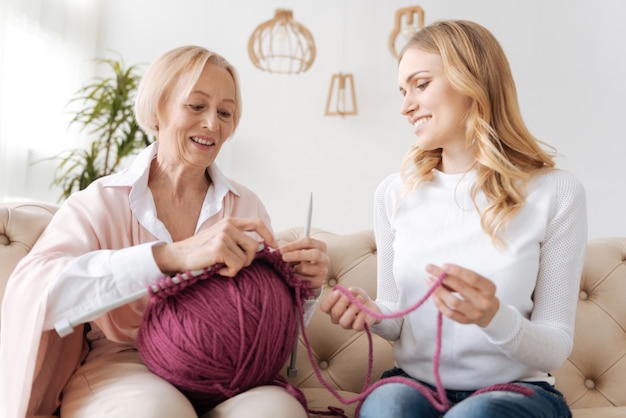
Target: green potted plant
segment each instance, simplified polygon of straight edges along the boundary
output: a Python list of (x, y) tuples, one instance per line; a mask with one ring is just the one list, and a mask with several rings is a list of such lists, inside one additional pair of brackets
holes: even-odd
[(70, 125), (80, 125), (80, 131), (87, 130), (91, 143), (85, 148), (78, 148), (60, 154), (56, 157), (60, 162), (55, 171), (53, 185), (60, 186), (62, 191), (61, 200), (68, 197), (75, 191), (85, 189), (92, 181), (115, 172), (120, 169), (125, 158), (134, 154), (153, 142), (154, 138), (142, 130), (136, 122), (133, 109), (135, 93), (141, 78), (137, 65), (126, 67), (120, 57), (119, 59), (97, 59), (98, 63), (107, 65), (112, 74), (107, 77), (96, 77), (79, 89), (68, 104), (80, 103), (79, 109), (73, 113)]

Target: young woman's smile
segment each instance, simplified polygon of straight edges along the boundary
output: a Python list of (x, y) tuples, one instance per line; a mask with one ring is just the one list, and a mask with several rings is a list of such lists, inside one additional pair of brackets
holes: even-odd
[(401, 108), (401, 112), (413, 126), (415, 134), (418, 135), (418, 145), (424, 149), (432, 149), (443, 148), (456, 143), (464, 144), (465, 138), (464, 118), (471, 102), (470, 98), (458, 92), (448, 80), (444, 71), (443, 62), (440, 55), (415, 48), (410, 48), (404, 54), (399, 64), (398, 75), (398, 81), (400, 92), (404, 97)]

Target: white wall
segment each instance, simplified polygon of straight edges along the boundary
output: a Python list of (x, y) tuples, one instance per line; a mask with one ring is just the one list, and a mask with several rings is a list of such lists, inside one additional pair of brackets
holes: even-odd
[[(426, 24), (440, 18), (468, 18), (484, 24), (498, 37), (508, 55), (516, 79), (523, 115), (533, 134), (559, 149), (558, 165), (575, 173), (587, 188), (590, 237), (626, 235), (626, 196), (624, 192), (626, 143), (624, 135), (626, 84), (626, 26), (622, 21), (626, 8), (623, 0), (601, 0), (592, 3), (580, 0), (537, 0), (517, 1), (485, 0), (423, 0), (419, 3), (395, 0), (240, 0), (236, 1), (158, 0), (102, 0), (99, 44), (102, 56), (109, 49), (120, 52), (127, 63), (147, 63), (166, 50), (184, 44), (201, 44), (226, 56), (239, 70), (243, 88), (244, 114), (240, 127), (217, 161), (228, 174), (255, 190), (268, 207), (276, 230), (303, 223), (309, 191), (314, 193), (314, 226), (344, 233), (371, 227), (372, 195), (381, 178), (398, 169), (403, 156), (413, 140), (412, 129), (399, 114), (400, 98), (396, 82), (396, 64), (386, 48), (396, 9), (418, 3), (426, 11)], [(318, 52), (310, 71), (299, 75), (268, 74), (255, 68), (247, 56), (247, 41), (256, 25), (271, 18), (276, 8), (293, 9), (294, 17), (312, 31)], [(354, 73), (360, 114), (343, 118), (323, 116), (331, 74), (341, 71)]]
[(72, 93), (79, 88), (94, 71), (93, 59), (97, 51), (98, 0), (0, 0), (0, 200), (31, 199), (56, 202), (62, 192), (50, 188), (57, 163), (49, 158), (64, 150), (75, 147), (85, 134), (78, 135), (78, 130), (67, 130), (71, 116), (66, 105)]

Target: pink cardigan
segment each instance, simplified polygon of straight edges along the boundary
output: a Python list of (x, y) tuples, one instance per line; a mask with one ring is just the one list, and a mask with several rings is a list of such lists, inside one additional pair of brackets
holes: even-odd
[[(140, 224), (129, 203), (130, 187), (107, 187), (101, 178), (85, 190), (72, 195), (58, 211), (29, 254), (21, 260), (8, 281), (2, 309), (0, 356), (0, 418), (16, 418), (38, 414), (53, 414), (60, 404), (60, 394), (68, 380), (85, 357), (88, 349), (83, 337), (82, 327), (77, 327), (71, 335), (61, 339), (54, 330), (42, 332), (49, 288), (55, 279), (74, 258), (90, 251), (105, 249), (115, 250), (158, 240)], [(227, 216), (236, 217), (259, 218), (271, 227), (269, 216), (255, 193), (232, 181), (219, 211), (203, 223), (201, 230)], [(127, 305), (109, 312), (95, 321), (109, 339), (116, 341), (134, 341), (145, 300), (131, 306)]]

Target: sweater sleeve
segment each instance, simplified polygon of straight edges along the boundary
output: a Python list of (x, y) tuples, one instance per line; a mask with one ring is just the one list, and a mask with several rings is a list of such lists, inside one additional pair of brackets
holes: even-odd
[[(396, 284), (393, 272), (394, 256), (393, 244), (394, 238), (394, 233), (391, 226), (390, 220), (393, 209), (389, 191), (390, 185), (397, 176), (393, 175), (383, 180), (375, 192), (374, 213), (374, 228), (377, 250), (377, 293), (376, 302), (383, 313), (387, 314), (398, 311), (399, 290)], [(386, 319), (370, 328), (373, 332), (388, 340), (393, 341), (399, 338), (403, 322), (403, 318)]]
[(552, 216), (548, 223), (545, 238), (540, 247), (540, 260), (538, 276), (533, 298), (534, 305), (530, 319), (523, 318), (519, 312), (510, 306), (502, 306), (492, 321), (484, 330), (489, 340), (510, 356), (517, 359), (534, 368), (547, 372), (559, 367), (567, 358), (573, 348), (574, 321), (587, 238), (586, 206), (584, 189), (578, 180), (568, 173), (556, 170), (547, 174), (555, 189)]

